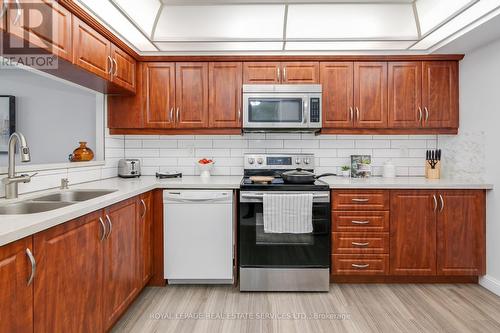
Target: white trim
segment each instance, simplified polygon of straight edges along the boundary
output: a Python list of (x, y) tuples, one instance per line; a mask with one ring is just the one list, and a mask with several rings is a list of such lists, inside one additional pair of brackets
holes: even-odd
[(500, 280), (497, 279), (489, 275), (484, 275), (486, 276), (481, 277), (479, 281), (479, 284), (483, 287), (487, 289), (497, 295), (500, 296)]
[[(21, 163), (16, 164), (16, 173), (23, 172), (33, 172), (53, 170), (60, 170), (76, 168), (89, 167), (103, 166), (107, 163), (103, 160), (101, 161), (77, 162), (56, 163), (52, 164), (25, 165), (19, 164)], [(7, 174), (7, 167), (0, 167), (0, 175)]]

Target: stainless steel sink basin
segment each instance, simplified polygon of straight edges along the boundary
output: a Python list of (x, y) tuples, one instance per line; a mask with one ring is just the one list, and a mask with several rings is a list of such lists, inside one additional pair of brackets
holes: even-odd
[(41, 202), (80, 202), (96, 198), (115, 192), (115, 190), (70, 190), (68, 191), (63, 191), (56, 193), (39, 197), (32, 199), (32, 201)]
[(31, 214), (45, 212), (68, 206), (74, 204), (70, 202), (44, 202), (24, 201), (15, 203), (3, 205), (0, 206), (0, 215), (8, 215)]

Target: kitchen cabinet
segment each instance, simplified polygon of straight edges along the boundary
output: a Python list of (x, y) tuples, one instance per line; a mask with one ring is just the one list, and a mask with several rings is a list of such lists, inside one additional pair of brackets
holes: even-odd
[(176, 63), (176, 128), (203, 128), (208, 127), (208, 63)]
[(112, 82), (130, 91), (136, 91), (136, 61), (132, 57), (122, 50), (116, 46), (112, 44), (111, 49), (111, 58), (114, 64), (111, 74), (111, 82)]
[(144, 122), (143, 126), (147, 128), (173, 128), (175, 125), (175, 63), (145, 63), (142, 65), (143, 81), (143, 85), (142, 92), (144, 92), (145, 105), (144, 110)]
[(241, 128), (242, 114), (242, 63), (238, 62), (211, 62), (209, 65), (209, 126), (212, 128)]
[(390, 260), (391, 274), (396, 275), (436, 275), (436, 204), (434, 191), (418, 190), (413, 191), (393, 191), (391, 195), (390, 254)]
[(136, 198), (132, 198), (106, 208), (105, 213), (105, 218), (109, 226), (104, 249), (104, 280), (103, 291), (104, 307), (103, 311), (104, 315), (103, 326), (104, 330), (108, 330), (126, 309), (138, 293), (140, 289), (138, 285), (138, 263), (139, 259), (137, 247)]
[(353, 108), (354, 88), (353, 75), (354, 71), (352, 62), (322, 62), (320, 69), (320, 81), (323, 91), (322, 108), (323, 128), (350, 128), (354, 126), (353, 120), (354, 112)]
[(388, 67), (388, 117), (389, 127), (394, 128), (417, 128), (422, 126), (423, 115), (422, 98), (422, 62), (389, 62)]
[(106, 229), (100, 210), (77, 219), (55, 227), (34, 235), (34, 246), (36, 251), (37, 269), (34, 295), (34, 308), (35, 332), (103, 332), (102, 323), (103, 297), (109, 297), (102, 294), (103, 278), (103, 252), (105, 241)]
[(139, 266), (139, 276), (140, 288), (146, 285), (152, 277), (153, 269), (153, 201), (153, 195), (151, 191), (138, 197), (138, 206), (136, 210), (138, 215), (137, 217), (138, 229), (137, 240), (138, 238)]
[(440, 205), (438, 209), (437, 218), (437, 271), (438, 275), (473, 275), (477, 276), (485, 274), (485, 195), (484, 191), (477, 191), (449, 190), (438, 192)]
[(319, 62), (245, 62), (243, 66), (243, 80), (245, 84), (310, 84), (319, 83)]
[[(7, 11), (8, 20), (7, 29), (10, 34), (24, 40), (30, 45), (44, 49), (53, 54), (68, 61), (72, 61), (73, 44), (72, 35), (72, 16), (70, 12), (56, 2), (47, 0), (40, 0), (35, 2), (23, 0), (19, 3), (25, 14), (20, 16), (19, 20), (15, 22), (16, 10), (11, 6), (12, 10)], [(51, 20), (44, 20), (41, 18), (51, 18)], [(25, 19), (29, 17), (29, 20)]]
[(32, 268), (28, 253), (32, 253), (33, 249), (32, 242), (32, 237), (28, 237), (1, 247), (0, 249), (0, 333), (9, 333), (13, 332), (20, 333), (29, 333), (33, 332), (33, 280), (29, 277), (33, 277), (36, 272)]

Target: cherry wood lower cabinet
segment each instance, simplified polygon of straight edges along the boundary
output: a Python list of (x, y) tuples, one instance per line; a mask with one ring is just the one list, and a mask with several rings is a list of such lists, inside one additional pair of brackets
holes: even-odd
[(137, 202), (138, 207), (137, 210), (138, 232), (139, 274), (139, 287), (141, 288), (148, 283), (152, 277), (153, 269), (153, 217), (154, 219), (153, 210), (153, 192), (148, 192), (138, 197)]
[(30, 277), (34, 272), (31, 269), (30, 261), (27, 255), (27, 250), (33, 251), (32, 240), (32, 236), (1, 247), (0, 248), (0, 333), (29, 333), (33, 332), (33, 280), (28, 284)]

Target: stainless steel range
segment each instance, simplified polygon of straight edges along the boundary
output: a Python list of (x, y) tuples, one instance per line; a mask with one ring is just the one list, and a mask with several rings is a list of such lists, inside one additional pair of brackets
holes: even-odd
[[(329, 291), (331, 209), (329, 185), (315, 178), (309, 184), (300, 184), (288, 183), (281, 177), (282, 173), (298, 168), (314, 173), (314, 155), (308, 154), (254, 154), (245, 156), (245, 164), (244, 176), (240, 188), (239, 240), (240, 291)], [(312, 199), (312, 227), (310, 232), (281, 233), (265, 232), (264, 211), (266, 205), (266, 195), (280, 194), (285, 198), (292, 194), (305, 194)]]

